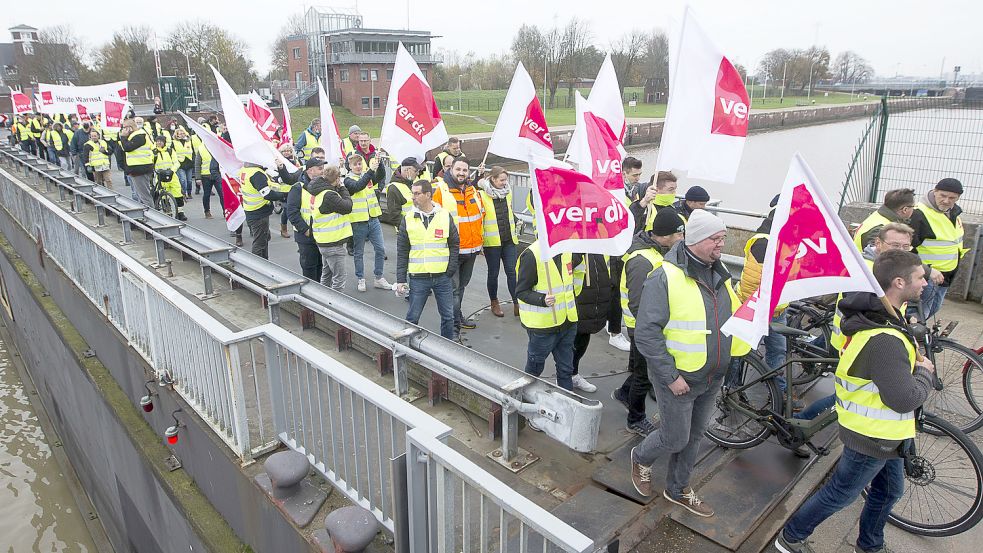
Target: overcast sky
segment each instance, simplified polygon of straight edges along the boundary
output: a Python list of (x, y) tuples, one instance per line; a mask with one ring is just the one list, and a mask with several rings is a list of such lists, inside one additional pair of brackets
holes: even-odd
[[(859, 0), (828, 0), (824, 2), (803, 2), (799, 0), (690, 0), (698, 20), (729, 58), (753, 69), (766, 51), (779, 47), (804, 48), (816, 43), (829, 49), (833, 56), (849, 48), (866, 57), (880, 76), (938, 76), (944, 59), (946, 75), (950, 76), (953, 65), (961, 65), (963, 74), (983, 73), (983, 39), (978, 28), (983, 17), (983, 3), (969, 0), (866, 2)], [(406, 28), (408, 10), (410, 28), (428, 30), (440, 36), (433, 47), (485, 55), (507, 51), (516, 30), (525, 22), (547, 27), (555, 22), (564, 23), (573, 15), (590, 21), (596, 45), (603, 49), (623, 32), (632, 29), (667, 28), (681, 17), (684, 0), (581, 0), (551, 1), (535, 0), (445, 1), (429, 0), (341, 0), (317, 5), (359, 8), (366, 28)], [(259, 74), (270, 68), (270, 45), (290, 12), (306, 10), (312, 3), (293, 0), (262, 2), (251, 0), (169, 0), (145, 3), (128, 0), (97, 0), (91, 3), (72, 0), (7, 1), (0, 15), (3, 30), (19, 23), (39, 28), (67, 23), (93, 48), (108, 41), (115, 30), (127, 25), (152, 25), (163, 38), (178, 21), (199, 18), (227, 28), (247, 43)], [(4, 42), (11, 40), (8, 32), (2, 31)]]

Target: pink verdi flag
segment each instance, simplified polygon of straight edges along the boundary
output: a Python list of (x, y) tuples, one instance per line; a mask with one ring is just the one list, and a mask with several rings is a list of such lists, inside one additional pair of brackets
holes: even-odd
[(550, 134), (541, 105), (537, 97), (532, 80), (523, 65), (519, 63), (514, 74), (512, 81), (488, 146), (488, 152), (516, 160), (526, 161), (532, 156), (553, 157), (553, 146)]
[(127, 102), (108, 99), (104, 99), (102, 111), (102, 127), (107, 130), (111, 130), (119, 131), (127, 110)]
[(13, 114), (17, 115), (25, 113), (30, 113), (32, 110), (31, 99), (26, 94), (10, 89), (10, 96), (13, 108)]
[(245, 109), (248, 116), (256, 123), (257, 127), (267, 139), (272, 140), (278, 129), (279, 125), (272, 111), (261, 97), (254, 91), (250, 91)]
[(768, 243), (759, 290), (748, 299), (721, 328), (725, 333), (738, 337), (755, 346), (768, 331), (773, 312), (779, 304), (831, 293), (854, 291), (872, 292), (882, 297), (883, 292), (837, 214), (836, 210), (813, 173), (800, 155), (796, 154), (793, 158), (777, 205)]
[(748, 131), (750, 115), (750, 102), (742, 79), (732, 64), (716, 47), (696, 22), (688, 7), (685, 11), (678, 40), (670, 44), (670, 87), (668, 107), (656, 169), (686, 171), (688, 177), (730, 183), (735, 181)]
[(380, 145), (395, 161), (411, 157), (421, 160), (425, 159), (426, 152), (444, 144), (448, 137), (443, 121), (431, 89), (414, 59), (400, 42), (398, 47), (392, 80), (380, 137)]
[(551, 159), (535, 158), (530, 162), (530, 174), (533, 178), (533, 189), (539, 239), (545, 259), (564, 252), (595, 253), (611, 255), (622, 255), (629, 248), (634, 232), (634, 219), (620, 199), (587, 176), (572, 169), (566, 164)]
[(621, 162), (626, 153), (617, 134), (611, 127), (606, 119), (599, 114), (591, 102), (576, 92), (576, 132), (582, 139), (571, 144), (570, 160), (577, 160), (579, 171), (591, 177), (593, 181), (600, 184), (620, 198), (624, 198), (624, 184), (621, 167)]
[[(610, 54), (607, 54), (597, 75), (587, 100), (595, 117), (605, 122), (619, 142), (623, 141), (627, 127), (621, 90)], [(581, 157), (587, 152), (586, 147), (587, 138), (579, 121), (573, 133), (568, 150), (568, 160), (583, 166), (587, 161)]]
[(237, 179), (223, 170), (222, 177), (223, 213), (227, 223), (227, 229), (232, 232), (241, 227), (245, 220), (245, 212), (242, 204), (239, 190), (240, 184)]

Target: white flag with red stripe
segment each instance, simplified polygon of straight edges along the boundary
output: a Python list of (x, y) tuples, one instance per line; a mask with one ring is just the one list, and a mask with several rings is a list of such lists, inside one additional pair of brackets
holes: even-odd
[(10, 96), (13, 108), (13, 114), (18, 115), (32, 112), (33, 110), (31, 100), (27, 95), (22, 92), (16, 91), (11, 88), (10, 91)]
[[(606, 123), (619, 142), (623, 141), (627, 127), (620, 87), (610, 54), (607, 54), (594, 82), (587, 100), (595, 116)], [(569, 143), (567, 159), (579, 165), (584, 165), (588, 161), (581, 157), (587, 150), (587, 138), (579, 125), (575, 129)]]
[(592, 178), (594, 182), (600, 184), (620, 198), (624, 198), (624, 184), (621, 167), (621, 163), (626, 153), (620, 139), (597, 108), (587, 98), (586, 100), (576, 91), (576, 128), (574, 133), (582, 138), (575, 143), (571, 142), (569, 153), (569, 160), (577, 160), (579, 171)]
[(266, 136), (268, 140), (272, 140), (280, 126), (272, 111), (255, 90), (248, 95), (245, 110), (247, 114), (254, 122), (259, 130)]
[(227, 172), (221, 169), (222, 183), (223, 213), (229, 231), (234, 231), (241, 227), (245, 221), (246, 217), (245, 212), (242, 206), (240, 191), (240, 184), (236, 177), (232, 176)]
[(296, 171), (296, 167), (282, 156), (246, 112), (238, 96), (216, 68), (211, 67), (216, 79), (226, 126), (232, 141), (236, 156), (242, 161), (261, 165), (271, 171), (277, 171), (277, 161), (282, 162), (290, 172)]
[(750, 102), (742, 78), (728, 59), (716, 47), (686, 8), (677, 42), (670, 44), (670, 88), (667, 111), (656, 170), (686, 170), (688, 177), (730, 183), (735, 181), (748, 131), (750, 115)]
[(391, 159), (398, 160), (413, 157), (419, 160), (425, 159), (425, 153), (446, 143), (448, 136), (431, 88), (411, 55), (400, 42), (398, 48), (391, 86), (382, 127), (380, 142), (382, 149), (389, 153)]
[(853, 291), (871, 292), (883, 297), (883, 291), (864, 261), (862, 254), (853, 244), (852, 238), (840, 219), (834, 206), (804, 159), (797, 153), (792, 159), (775, 212), (766, 252), (759, 289), (724, 324), (721, 329), (726, 334), (736, 336), (754, 346), (767, 334), (774, 310), (780, 304), (825, 294)]
[(224, 212), (228, 230), (233, 231), (240, 227), (245, 219), (245, 214), (239, 194), (239, 185), (237, 177), (243, 165), (242, 161), (237, 158), (232, 145), (195, 121), (185, 113), (179, 112), (187, 124), (189, 129), (197, 135), (204, 146), (219, 165), (223, 183), (221, 192), (223, 200)]
[(280, 140), (278, 144), (278, 147), (288, 144), (292, 145), (293, 143), (290, 112), (287, 103), (283, 94), (281, 92), (281, 105), (283, 113), (283, 126), (281, 130)]
[(340, 131), (327, 95), (322, 82), (318, 80), (319, 94), (319, 103), (321, 127), (320, 145), (325, 151), (326, 159), (330, 163), (334, 164), (341, 160), (340, 166), (344, 166), (343, 162), (345, 155), (340, 136)]
[(533, 156), (553, 158), (554, 152), (550, 133), (531, 78), (520, 61), (516, 69), (496, 124), (495, 129), (488, 145), (488, 152), (504, 157), (523, 161), (527, 161)]

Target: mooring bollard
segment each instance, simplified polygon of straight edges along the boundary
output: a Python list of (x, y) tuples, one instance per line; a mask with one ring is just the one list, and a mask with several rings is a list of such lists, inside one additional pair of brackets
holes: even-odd
[(357, 506), (348, 506), (333, 511), (326, 516), (325, 527), (327, 541), (323, 540), (320, 532), (315, 533), (323, 553), (361, 553), (371, 543), (378, 531), (379, 524), (371, 512), (364, 508)]

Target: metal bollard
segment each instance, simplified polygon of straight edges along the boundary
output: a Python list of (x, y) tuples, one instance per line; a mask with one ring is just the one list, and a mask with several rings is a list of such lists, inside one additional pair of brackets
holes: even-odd
[(289, 518), (294, 524), (301, 528), (309, 525), (329, 495), (331, 488), (323, 489), (311, 479), (307, 479), (311, 466), (306, 456), (293, 450), (274, 453), (264, 463), (265, 472), (255, 476), (254, 480), (283, 514)]
[(333, 511), (327, 515), (325, 522), (325, 530), (315, 532), (314, 536), (321, 548), (322, 553), (361, 553), (371, 543), (378, 532), (379, 524), (376, 518), (367, 509), (357, 506), (348, 506)]

